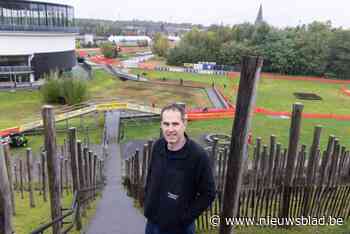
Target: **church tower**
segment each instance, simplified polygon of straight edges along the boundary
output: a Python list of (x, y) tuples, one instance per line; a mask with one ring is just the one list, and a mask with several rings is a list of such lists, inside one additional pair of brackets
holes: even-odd
[(256, 25), (260, 24), (264, 22), (263, 17), (263, 13), (262, 4), (260, 4), (259, 12), (258, 13), (257, 17), (255, 21), (255, 25)]

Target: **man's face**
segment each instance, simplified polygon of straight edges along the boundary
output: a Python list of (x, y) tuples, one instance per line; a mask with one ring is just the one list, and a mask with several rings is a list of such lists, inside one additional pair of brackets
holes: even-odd
[(165, 139), (169, 144), (175, 145), (179, 143), (184, 137), (184, 133), (186, 128), (186, 123), (182, 121), (180, 112), (175, 110), (167, 110), (163, 112), (163, 113), (161, 125), (162, 132)]

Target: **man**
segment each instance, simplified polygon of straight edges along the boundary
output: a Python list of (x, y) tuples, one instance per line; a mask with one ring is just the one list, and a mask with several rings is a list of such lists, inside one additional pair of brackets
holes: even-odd
[(208, 208), (215, 198), (215, 188), (213, 176), (207, 153), (201, 146), (192, 140), (186, 135), (185, 131), (187, 123), (185, 117), (185, 110), (179, 104), (172, 104), (163, 108), (161, 112), (161, 126), (163, 137), (157, 140), (153, 145), (151, 162), (149, 168), (146, 182), (145, 193), (144, 213), (147, 219), (145, 234), (195, 234), (194, 220), (200, 216), (202, 212)]

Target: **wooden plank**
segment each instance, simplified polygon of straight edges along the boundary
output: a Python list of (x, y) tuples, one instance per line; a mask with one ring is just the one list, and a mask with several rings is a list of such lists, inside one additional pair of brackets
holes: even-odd
[(63, 169), (64, 171), (64, 158), (62, 155), (59, 159), (60, 163), (59, 169), (60, 173), (59, 171), (60, 175), (60, 194), (62, 198), (63, 196), (64, 186), (64, 182), (63, 177), (64, 173)]
[(148, 145), (146, 144), (144, 144), (142, 154), (143, 152), (142, 160), (141, 171), (140, 186), (142, 189), (140, 191), (138, 199), (141, 207), (143, 207), (144, 199), (144, 189), (146, 180), (147, 172), (146, 167), (147, 159)]
[(267, 177), (268, 175), (267, 181), (267, 185), (270, 187), (268, 188), (272, 188), (273, 180), (273, 174), (275, 158), (276, 150), (276, 137), (275, 135), (271, 135), (270, 138), (270, 148), (268, 162), (268, 166)]
[(331, 156), (333, 152), (335, 144), (335, 136), (331, 135), (329, 137), (326, 151), (322, 158), (321, 167), (320, 165), (319, 173), (321, 176), (321, 178), (319, 182), (319, 186), (321, 186), (326, 183), (327, 183), (328, 179), (328, 177), (327, 175), (329, 171), (329, 168), (331, 160)]
[(33, 189), (33, 185), (32, 181), (33, 175), (32, 173), (33, 169), (32, 154), (32, 150), (31, 148), (27, 148), (26, 153), (27, 151), (26, 163), (27, 161), (27, 172), (28, 184), (29, 200), (29, 204), (31, 208), (34, 208), (35, 206), (34, 193)]
[(14, 175), (15, 181), (14, 190), (17, 191), (19, 186), (18, 183), (19, 185), (18, 180), (19, 182), (18, 175), (18, 169), (16, 161), (14, 164)]
[(279, 143), (277, 143), (276, 146), (275, 161), (273, 169), (273, 174), (272, 185), (275, 186), (277, 185), (277, 182), (281, 176), (280, 171), (279, 173), (279, 168), (281, 157), (281, 144)]
[(0, 144), (0, 233), (3, 234), (12, 234), (13, 229), (12, 226), (12, 219), (13, 211), (12, 213), (11, 195), (10, 184), (8, 178), (8, 174), (4, 152), (3, 145)]
[(41, 152), (41, 157), (42, 173), (41, 177), (42, 175), (42, 191), (43, 201), (46, 202), (47, 202), (47, 186), (46, 188), (47, 182), (47, 177), (46, 173), (47, 169), (45, 168), (47, 168), (46, 163), (46, 152)]
[[(52, 220), (58, 218), (61, 214), (60, 191), (60, 180), (58, 171), (57, 152), (56, 138), (55, 123), (55, 119), (52, 106), (44, 106), (42, 109), (42, 115), (43, 119), (44, 129), (45, 149), (47, 153), (47, 164), (49, 184), (50, 195), (51, 209), (51, 216)], [(52, 226), (53, 234), (61, 234), (61, 223), (57, 223)]]
[(41, 191), (42, 185), (42, 179), (41, 174), (42, 174), (41, 170), (42, 171), (40, 162), (37, 162), (37, 166), (38, 184), (36, 189), (40, 191), (38, 192), (39, 196), (42, 194), (42, 189)]
[(94, 170), (93, 176), (94, 180), (95, 192), (95, 198), (97, 194), (97, 181), (98, 169), (98, 165), (99, 159), (97, 154), (94, 154), (94, 168), (93, 172)]
[(150, 160), (151, 162), (152, 155), (153, 141), (152, 140), (148, 140), (148, 160), (147, 165), (150, 165)]
[(256, 140), (256, 146), (254, 162), (255, 162), (254, 165), (253, 169), (255, 176), (255, 181), (254, 179), (255, 186), (253, 187), (257, 188), (258, 184), (259, 176), (259, 172), (261, 165), (261, 139), (259, 136)]
[(338, 162), (340, 153), (340, 145), (338, 139), (335, 139), (335, 146), (331, 159), (332, 160), (331, 163), (330, 167), (329, 174), (328, 186), (331, 186), (332, 187), (336, 185), (336, 174), (338, 166)]
[(6, 145), (3, 145), (5, 161), (8, 174), (8, 179), (10, 187), (11, 200), (12, 208), (12, 213), (14, 216), (16, 215), (15, 194), (13, 180), (12, 168), (12, 164), (11, 157), (10, 148), (9, 144), (4, 144)]
[(138, 198), (139, 194), (140, 187), (139, 189), (140, 181), (140, 173), (139, 156), (139, 149), (137, 148), (135, 152), (135, 157), (134, 155), (135, 161), (134, 160), (135, 166), (134, 174), (135, 182), (134, 180), (135, 188), (135, 192), (134, 197), (137, 198)]
[(79, 176), (79, 187), (80, 189), (85, 188), (86, 184), (85, 180), (86, 176), (85, 178), (84, 162), (84, 158), (82, 146), (82, 142), (79, 140), (77, 140), (77, 161)]
[(24, 172), (23, 163), (22, 159), (19, 160), (20, 170), (20, 187), (21, 199), (24, 199)]
[(341, 201), (339, 209), (337, 214), (336, 217), (341, 217), (345, 219), (346, 217), (345, 218), (345, 214), (344, 210), (345, 212), (347, 207), (347, 202), (349, 203), (350, 190), (350, 186), (345, 186), (345, 189), (343, 194), (341, 198)]
[(69, 162), (68, 159), (64, 159), (64, 169), (65, 185), (66, 195), (69, 195), (70, 186), (69, 175), (69, 165), (68, 167)]
[[(94, 186), (93, 177), (93, 159), (94, 155), (92, 151), (90, 150), (89, 149), (88, 155), (88, 159), (89, 169), (88, 173), (89, 181), (89, 186), (92, 188)], [(93, 199), (92, 197), (94, 193), (94, 191), (89, 192), (89, 194), (91, 197), (90, 201), (91, 200)]]
[(267, 150), (268, 149), (267, 145), (263, 145), (263, 149), (261, 157), (261, 169), (260, 171), (261, 185), (264, 186), (268, 183), (266, 183), (267, 179), (267, 175), (266, 175), (268, 163)]
[(80, 188), (80, 181), (78, 164), (77, 155), (77, 134), (76, 129), (75, 127), (71, 127), (70, 129), (69, 127), (69, 151), (71, 162), (71, 170), (73, 185), (73, 194), (76, 190), (77, 192)]
[[(235, 117), (231, 137), (230, 154), (228, 162), (227, 176), (225, 188), (223, 210), (221, 214), (221, 220), (223, 220), (227, 217), (236, 217), (238, 210), (239, 197), (242, 181), (243, 171), (248, 155), (247, 151), (248, 141), (248, 137), (251, 121), (251, 115), (255, 104), (257, 84), (260, 77), (260, 73), (263, 61), (261, 57), (244, 57), (242, 61), (242, 68), (235, 113)], [(230, 234), (234, 226), (228, 225), (224, 222), (220, 222), (220, 234)]]
[(313, 142), (310, 148), (310, 151), (307, 165), (306, 178), (306, 186), (304, 195), (303, 200), (303, 212), (302, 214), (305, 218), (309, 215), (311, 203), (312, 202), (311, 197), (314, 191), (315, 187), (314, 188), (315, 176), (315, 170), (316, 164), (319, 162), (316, 162), (317, 155), (317, 151), (319, 147), (319, 145), (321, 134), (322, 127), (320, 126), (316, 126), (314, 130), (313, 138)]
[(293, 105), (293, 109), (291, 118), (291, 122), (288, 153), (286, 168), (286, 173), (284, 179), (283, 201), (282, 206), (282, 212), (281, 217), (285, 218), (289, 217), (290, 201), (291, 196), (290, 192), (295, 172), (295, 166), (298, 147), (300, 133), (301, 125), (301, 118), (302, 114), (303, 106), (302, 104), (297, 103)]

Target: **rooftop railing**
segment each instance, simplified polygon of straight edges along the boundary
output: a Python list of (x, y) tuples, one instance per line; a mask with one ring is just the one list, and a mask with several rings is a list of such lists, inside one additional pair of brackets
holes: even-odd
[(0, 24), (0, 31), (9, 31), (13, 32), (16, 31), (20, 32), (21, 31), (40, 32), (54, 32), (73, 33), (78, 33), (79, 31), (78, 27), (71, 26), (69, 27), (56, 26), (38, 25), (16, 25)]

